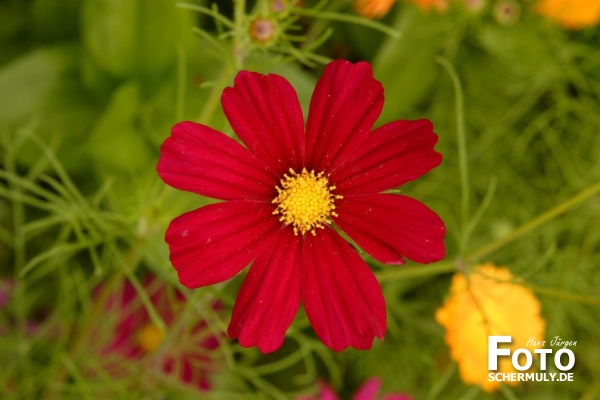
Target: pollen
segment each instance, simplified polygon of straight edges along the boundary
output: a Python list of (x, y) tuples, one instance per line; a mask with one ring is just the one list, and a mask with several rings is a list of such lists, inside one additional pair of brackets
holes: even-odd
[(144, 352), (148, 353), (152, 353), (159, 347), (163, 340), (164, 334), (160, 327), (153, 323), (148, 323), (141, 328), (137, 333), (136, 341), (139, 346)]
[(336, 215), (334, 201), (343, 197), (333, 194), (334, 186), (330, 186), (328, 179), (321, 171), (316, 175), (314, 171), (308, 172), (304, 167), (300, 173), (296, 173), (293, 169), (289, 170), (290, 175), (284, 173), (284, 178), (280, 180), (280, 185), (276, 187), (278, 195), (272, 202), (277, 205), (273, 215), (280, 215), (279, 220), (286, 225), (293, 224), (294, 234), (310, 232), (316, 236), (316, 228), (323, 229), (325, 224), (331, 224), (330, 217)]

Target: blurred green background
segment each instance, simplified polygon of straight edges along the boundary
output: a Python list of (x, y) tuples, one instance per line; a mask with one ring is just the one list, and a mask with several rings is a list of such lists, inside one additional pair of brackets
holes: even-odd
[[(269, 1), (248, 2), (240, 11), (240, 3), (197, 1), (181, 7), (176, 0), (1, 0), (0, 5), (0, 280), (10, 282), (9, 299), (0, 309), (0, 397), (4, 399), (139, 398), (287, 398), (314, 391), (318, 380), (329, 382), (346, 399), (370, 376), (381, 377), (384, 392), (403, 392), (420, 399), (600, 399), (600, 229), (600, 27), (569, 30), (535, 13), (535, 1), (483, 1), (481, 10), (456, 0), (444, 12), (426, 11), (407, 1), (398, 1), (378, 23), (358, 17), (350, 1), (308, 2), (275, 14)], [(383, 287), (388, 309), (388, 331), (384, 342), (375, 342), (372, 350), (334, 353), (317, 342), (303, 314), (298, 317), (282, 350), (267, 356), (225, 340), (210, 354), (215, 375), (212, 391), (200, 392), (172, 380), (125, 376), (111, 377), (87, 345), (102, 310), (95, 307), (94, 287), (118, 280), (135, 281), (150, 272), (183, 291), (192, 305), (185, 309), (185, 318), (197, 318), (196, 308), (216, 299), (224, 306), (202, 315), (217, 333), (225, 331), (241, 277), (221, 286), (190, 291), (181, 288), (169, 261), (163, 234), (171, 218), (211, 201), (168, 189), (155, 175), (160, 146), (176, 121), (195, 120), (232, 135), (218, 103), (220, 94), (240, 68), (283, 75), (296, 87), (305, 113), (323, 61), (336, 58), (370, 61), (385, 90), (386, 104), (377, 125), (393, 120), (427, 118), (434, 122), (444, 160), (439, 168), (401, 189), (438, 212), (447, 225), (447, 260), (428, 266), (384, 267), (369, 259)], [(433, 315), (448, 293), (449, 280), (457, 265), (472, 265), (489, 261), (505, 266), (531, 286), (542, 303), (548, 336), (577, 341), (574, 383), (527, 383), (491, 394), (462, 383)], [(277, 26), (277, 35), (265, 44), (254, 41), (248, 28), (251, 19), (267, 15)], [(466, 153), (461, 155), (457, 132), (465, 132)], [(450, 77), (455, 71), (463, 97)], [(146, 363), (130, 369), (143, 375)], [(383, 27), (391, 28), (399, 37), (391, 36)]]

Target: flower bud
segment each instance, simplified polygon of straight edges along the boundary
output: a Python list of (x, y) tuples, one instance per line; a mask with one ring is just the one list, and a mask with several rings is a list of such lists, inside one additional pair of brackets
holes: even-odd
[(515, 23), (519, 20), (521, 12), (521, 6), (517, 1), (513, 0), (498, 0), (494, 5), (493, 10), (493, 14), (495, 19), (499, 24), (504, 25), (511, 25)]
[(267, 17), (262, 17), (260, 16), (253, 19), (250, 23), (249, 28), (249, 32), (251, 40), (257, 43), (262, 44), (266, 44), (272, 42), (276, 38), (277, 34), (277, 26), (275, 22), (271, 19)]

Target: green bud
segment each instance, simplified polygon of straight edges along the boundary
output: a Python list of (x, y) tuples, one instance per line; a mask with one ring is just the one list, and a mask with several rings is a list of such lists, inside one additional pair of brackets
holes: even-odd
[[(0, 97), (0, 130), (17, 133), (24, 126), (29, 126), (33, 133), (54, 150), (66, 169), (72, 171), (79, 170), (85, 161), (84, 151), (81, 143), (95, 117), (96, 109), (79, 85), (77, 70), (78, 54), (78, 46), (55, 46), (39, 48), (24, 55), (3, 66), (0, 70), (0, 93), (8, 94)], [(30, 167), (37, 163), (43, 155), (39, 146), (31, 141), (24, 141), (17, 157), (21, 166)]]
[(131, 82), (122, 85), (115, 90), (104, 112), (95, 125), (88, 143), (88, 150), (95, 162), (96, 170), (103, 176), (125, 176), (136, 173), (150, 165), (152, 157), (149, 147), (145, 139), (137, 127), (137, 120), (141, 99), (140, 89), (138, 84)]
[(82, 14), (82, 37), (85, 48), (94, 63), (117, 79), (125, 79), (133, 75), (136, 67), (136, 55), (139, 0), (86, 0), (83, 5)]
[(177, 58), (177, 48), (182, 45), (187, 46), (191, 45), (193, 37), (192, 30), (193, 25), (192, 14), (188, 11), (176, 7), (176, 0), (85, 0), (82, 12), (82, 36), (86, 51), (92, 63), (118, 81), (134, 78), (142, 79), (146, 84), (153, 83), (167, 73), (169, 68), (175, 65)]

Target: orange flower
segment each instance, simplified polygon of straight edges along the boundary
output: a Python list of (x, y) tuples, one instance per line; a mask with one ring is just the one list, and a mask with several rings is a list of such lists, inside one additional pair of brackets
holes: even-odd
[(573, 29), (577, 29), (594, 26), (600, 21), (600, 1), (596, 0), (540, 0), (537, 4), (536, 8), (537, 12), (555, 21), (566, 28)]
[(358, 14), (364, 17), (369, 18), (379, 18), (385, 16), (389, 11), (393, 4), (394, 4), (395, 0), (355, 0), (354, 4)]
[[(354, 0), (355, 9), (356, 9), (359, 15), (368, 18), (379, 18), (384, 16), (388, 13), (395, 1), (396, 0)], [(408, 0), (415, 4), (423, 11), (427, 11), (433, 9), (439, 12), (444, 12), (448, 9), (449, 0)]]
[[(511, 353), (518, 348), (528, 348), (531, 352), (536, 346), (527, 346), (528, 340), (535, 335), (536, 340), (542, 341), (545, 333), (545, 323), (540, 313), (541, 307), (540, 303), (530, 290), (516, 283), (514, 278), (508, 269), (486, 264), (477, 267), (468, 278), (463, 273), (458, 273), (453, 277), (450, 291), (451, 295), (442, 307), (438, 309), (435, 315), (437, 321), (446, 328), (445, 340), (450, 349), (452, 358), (458, 363), (461, 378), (465, 383), (478, 385), (486, 391), (490, 392), (499, 388), (501, 382), (488, 380), (487, 348), (489, 335), (512, 335)], [(504, 357), (499, 360), (498, 372), (505, 373), (520, 372), (513, 368), (510, 357)], [(518, 382), (505, 382), (514, 385)]]
[(445, 12), (448, 8), (449, 0), (409, 0), (418, 6), (423, 11), (428, 11), (432, 9), (438, 12)]

